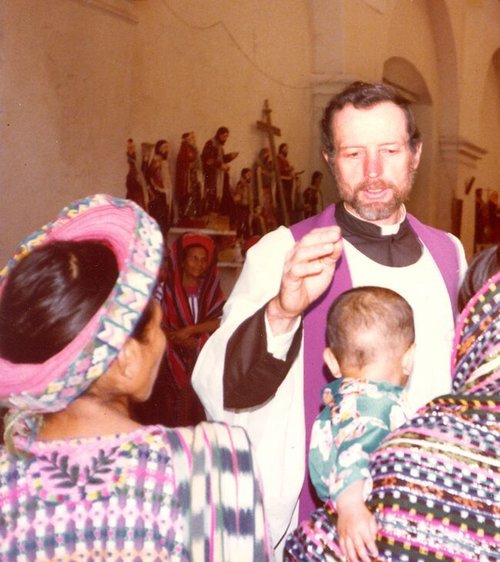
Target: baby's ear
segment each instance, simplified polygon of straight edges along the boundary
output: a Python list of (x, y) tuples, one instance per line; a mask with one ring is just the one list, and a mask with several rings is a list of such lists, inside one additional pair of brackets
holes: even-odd
[(339, 364), (332, 350), (328, 347), (326, 347), (323, 353), (323, 357), (325, 362), (334, 378), (340, 378), (341, 376)]
[(410, 345), (410, 346), (404, 354), (402, 358), (402, 368), (403, 372), (406, 376), (410, 375), (413, 369), (415, 352), (415, 343)]

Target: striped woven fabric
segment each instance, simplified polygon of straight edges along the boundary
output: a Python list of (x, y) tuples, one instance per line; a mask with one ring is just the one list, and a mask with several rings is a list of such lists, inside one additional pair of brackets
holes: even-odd
[(269, 562), (272, 558), (267, 529), (264, 518), (261, 489), (248, 437), (242, 428), (232, 428), (213, 422), (187, 428), (170, 429), (159, 426), (142, 427), (130, 433), (56, 441), (37, 441), (32, 445), (30, 458), (14, 456), (0, 446), (0, 561), (5, 562), (125, 562), (129, 561), (174, 562)]
[(195, 427), (193, 445), (190, 516), (191, 522), (191, 560), (203, 562), (264, 562), (272, 560), (268, 531), (264, 517), (261, 488), (257, 469), (252, 455), (250, 442), (246, 433), (242, 428), (204, 422)]
[[(378, 561), (410, 561), (441, 560), (447, 562), (500, 560), (500, 462), (498, 458), (500, 447), (500, 275), (496, 274), (466, 306), (458, 322), (453, 357), (453, 394), (439, 397), (420, 410), (417, 416), (390, 435), (372, 457), (370, 468), (374, 488), (367, 504), (375, 514), (379, 527), (377, 543), (379, 551)], [(343, 560), (335, 530), (336, 514), (326, 506), (315, 513), (287, 538), (286, 559), (310, 561)]]
[[(173, 332), (192, 325), (220, 318), (225, 301), (220, 282), (220, 275), (217, 265), (217, 259), (213, 241), (207, 236), (188, 233), (177, 238), (171, 246), (166, 262), (166, 276), (161, 299), (163, 314), (162, 324), (166, 333)], [(190, 240), (194, 243), (205, 240), (204, 244), (210, 244), (213, 249), (209, 255), (209, 267), (201, 279), (197, 297), (197, 317), (196, 320), (190, 306), (188, 295), (182, 283), (183, 272), (182, 255)], [(185, 387), (189, 385), (192, 370), (200, 351), (209, 337), (210, 333), (203, 333), (199, 335), (196, 348), (190, 351), (172, 342), (167, 346), (165, 357), (168, 364), (169, 370), (179, 387)]]

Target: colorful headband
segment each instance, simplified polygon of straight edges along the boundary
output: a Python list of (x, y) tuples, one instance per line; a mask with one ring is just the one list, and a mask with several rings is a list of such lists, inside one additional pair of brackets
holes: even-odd
[(0, 358), (0, 404), (25, 415), (59, 411), (87, 389), (91, 383), (107, 370), (134, 329), (150, 299), (155, 286), (163, 254), (163, 239), (157, 223), (136, 204), (129, 200), (119, 199), (102, 193), (73, 202), (59, 213), (55, 221), (49, 223), (20, 243), (14, 255), (0, 273), (0, 298), (7, 278), (13, 267), (34, 249), (54, 241), (69, 240), (73, 241), (94, 240), (103, 240), (112, 248), (118, 263), (119, 273), (116, 283), (106, 301), (74, 340), (58, 353), (41, 364), (16, 364)]

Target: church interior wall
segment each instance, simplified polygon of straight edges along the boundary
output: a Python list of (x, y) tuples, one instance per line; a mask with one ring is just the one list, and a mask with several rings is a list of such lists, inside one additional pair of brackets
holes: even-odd
[(500, 119), (500, 48), (492, 58), (486, 76), (483, 96), (479, 104), (479, 118), (477, 119), (479, 128), (478, 141), (483, 143), (489, 148), (488, 152), (483, 158), (485, 164), (482, 173), (482, 179), (487, 187), (492, 189), (496, 186), (499, 190), (498, 156), (500, 153), (500, 135), (498, 135)]
[(100, 191), (121, 194), (126, 171), (123, 165), (130, 95), (130, 30), (135, 25), (132, 17), (94, 8), (74, 0), (51, 0), (40, 2), (29, 0), (8, 0), (1, 3), (0, 14), (1, 35), (0, 44), (2, 147), (0, 154), (0, 167), (2, 174), (0, 213), (2, 223), (0, 246), (2, 262), (11, 254), (13, 246), (24, 236), (54, 217), (54, 213), (73, 199)]
[[(470, 257), (473, 243), (473, 193), (464, 193), (465, 182), (474, 175), (476, 185), (500, 189), (499, 151), (500, 63), (500, 2), (493, 0), (279, 0), (273, 2), (218, 0), (43, 0), (7, 0), (0, 4), (1, 141), (0, 166), (2, 171), (0, 259), (4, 262), (20, 238), (52, 217), (55, 212), (70, 200), (98, 190), (124, 196), (126, 168), (125, 147), (128, 136), (140, 143), (166, 138), (171, 144), (170, 164), (173, 175), (175, 158), (182, 133), (194, 130), (199, 149), (221, 124), (231, 129), (226, 150), (241, 153), (231, 166), (231, 180), (235, 182), (242, 167), (249, 166), (266, 140), (254, 124), (261, 118), (264, 99), (270, 100), (273, 121), (283, 132), (278, 140), (290, 144), (289, 157), (296, 169), (305, 171), (302, 182), (308, 182), (313, 169), (323, 165), (325, 201), (334, 201), (336, 194), (321, 160), (317, 125), (324, 101), (352, 79), (382, 80), (386, 62), (396, 56), (415, 68), (415, 74), (401, 72), (395, 78), (411, 86), (411, 76), (419, 75), (429, 94), (427, 105), (421, 107), (426, 149), (422, 172), (425, 183), (414, 204), (419, 217), (439, 227), (450, 229), (450, 201), (454, 196), (463, 200), (462, 239)], [(463, 147), (472, 144), (472, 156)]]
[[(237, 182), (242, 167), (251, 167), (258, 151), (268, 140), (256, 127), (256, 121), (261, 119), (264, 100), (268, 99), (272, 112), (272, 118), (283, 134), (276, 141), (290, 144), (290, 158), (298, 170), (307, 166), (308, 128), (310, 109), (309, 76), (310, 72), (309, 33), (307, 3), (300, 0), (266, 3), (266, 9), (257, 9), (253, 1), (232, 2), (228, 1), (209, 2), (153, 1), (138, 4), (138, 52), (143, 53), (143, 64), (134, 64), (133, 95), (137, 108), (132, 110), (131, 135), (145, 139), (166, 138), (170, 140), (174, 156), (177, 151), (182, 133), (194, 130), (200, 151), (206, 140), (212, 137), (219, 126), (227, 126), (231, 131), (225, 149), (229, 151), (239, 151), (239, 156), (231, 164), (230, 174), (232, 182)], [(170, 170), (174, 173), (173, 159)]]
[(260, 5), (252, 0), (199, 2), (186, 0), (77, 0), (7, 0), (0, 9), (1, 27), (8, 31), (0, 38), (2, 50), (1, 74), (9, 78), (1, 93), (3, 130), (1, 162), (3, 173), (3, 194), (0, 211), (5, 218), (1, 233), (0, 258), (5, 261), (20, 238), (53, 217), (54, 213), (71, 200), (100, 190), (124, 197), (127, 168), (125, 153), (127, 138), (132, 137), (137, 144), (167, 139), (171, 146), (169, 161), (172, 174), (182, 133), (194, 130), (200, 150), (221, 124), (231, 129), (225, 150), (240, 152), (231, 165), (231, 180), (236, 183), (242, 167), (251, 167), (259, 149), (267, 143), (266, 134), (257, 130), (256, 122), (262, 119), (264, 102), (268, 98), (274, 122), (282, 132), (276, 141), (289, 143), (289, 157), (296, 169), (309, 176), (310, 114), (310, 27), (307, 0), (278, 0)]

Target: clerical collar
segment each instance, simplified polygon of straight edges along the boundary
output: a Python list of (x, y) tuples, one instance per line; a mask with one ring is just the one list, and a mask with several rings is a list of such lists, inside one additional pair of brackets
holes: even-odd
[(337, 223), (341, 228), (343, 237), (367, 257), (382, 265), (397, 267), (404, 267), (416, 263), (422, 254), (422, 247), (420, 241), (408, 222), (405, 208), (401, 221), (394, 225), (387, 225), (381, 226), (359, 219), (345, 209), (343, 203), (336, 204), (335, 215)]

